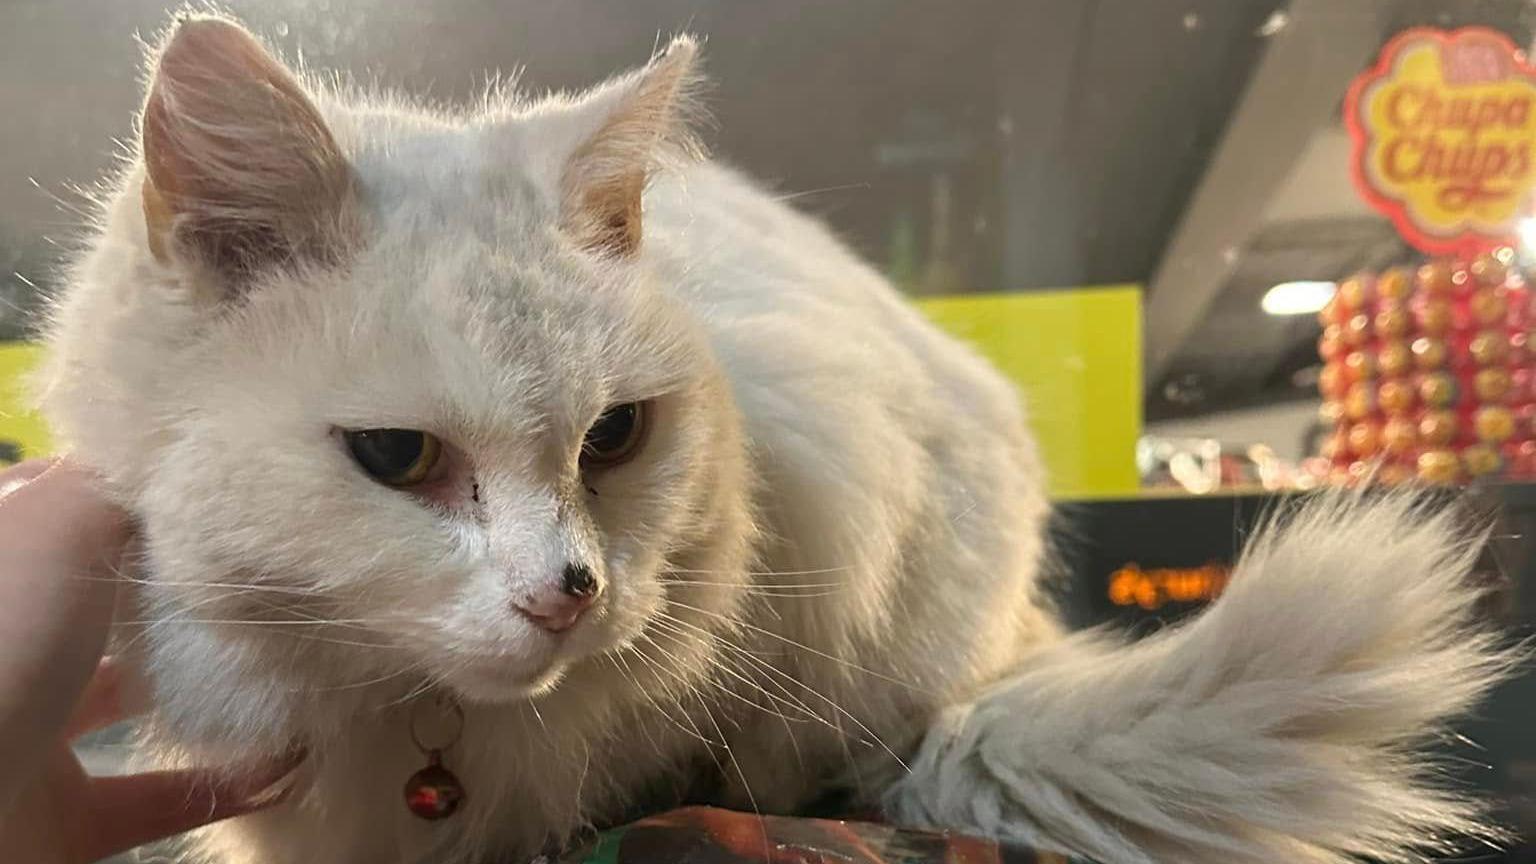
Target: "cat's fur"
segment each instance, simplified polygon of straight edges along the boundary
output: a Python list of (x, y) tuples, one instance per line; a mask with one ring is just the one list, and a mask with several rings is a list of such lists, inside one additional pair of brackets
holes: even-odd
[[(1402, 503), (1335, 502), (1256, 542), (1227, 596), (1196, 624), (1126, 648), (1097, 635), (1064, 637), (1042, 596), (1043, 473), (1013, 388), (972, 354), (928, 324), (828, 232), (721, 165), (691, 160), (686, 126), (696, 46), (680, 39), (645, 69), (579, 96), (524, 101), (504, 93), (461, 113), (297, 82), (234, 24), (203, 18), (180, 23), (157, 50), (143, 137), (55, 314), (43, 392), (48, 416), (75, 456), (98, 468), (143, 524), (142, 623), (125, 633), (155, 687), (150, 750), (159, 761), (228, 759), (309, 746), (296, 795), (275, 810), (205, 830), (194, 845), (217, 861), (270, 864), (509, 860), (567, 840), (578, 828), (688, 797), (787, 812), (840, 785), (904, 821), (982, 831), (1123, 862), (1342, 861), (1354, 853), (1400, 858), (1477, 824), (1472, 806), (1434, 788), (1412, 746), (1495, 680), (1501, 658), (1472, 619), (1471, 548), (1449, 520)], [(432, 502), (373, 482), (351, 461), (334, 428), (428, 428), (457, 448), (465, 481)], [(464, 812), (436, 824), (409, 815), (400, 788), (424, 760), (410, 741), (411, 696), (425, 682), (462, 703), (467, 722), (446, 760), (469, 790)], [(563, 637), (534, 628), (512, 604), (574, 557), (586, 557), (608, 585), (597, 608)], [(636, 461), (596, 476), (580, 476), (575, 455), (585, 429), (608, 404), (654, 398), (658, 420)]]

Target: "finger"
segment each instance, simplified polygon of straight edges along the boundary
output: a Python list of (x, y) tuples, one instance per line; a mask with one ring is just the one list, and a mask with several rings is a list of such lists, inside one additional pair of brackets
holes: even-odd
[(128, 536), (127, 516), (96, 493), (89, 473), (64, 461), (49, 466), (28, 482), (0, 498), (0, 731), (0, 764), (6, 765), (8, 774), (23, 775), (37, 755), (36, 741), (51, 740), (65, 724), (100, 657), (111, 620), (116, 584), (114, 570)]
[(294, 787), (290, 777), (303, 757), (303, 753), (245, 774), (230, 776), (201, 769), (163, 771), (134, 775), (94, 778), (90, 783), (87, 817), (90, 830), (83, 851), (88, 860), (96, 860), (211, 823), (263, 809), (282, 802)]
[(34, 459), (15, 464), (0, 472), (0, 498), (23, 486), (55, 464), (56, 460), (50, 459)]
[(106, 656), (98, 665), (95, 673), (86, 686), (65, 728), (64, 735), (67, 740), (101, 729), (143, 712), (148, 707), (141, 692), (134, 688), (131, 672), (123, 662), (116, 658)]
[[(82, 839), (80, 808), (89, 781), (77, 756), (63, 741), (48, 741), (37, 748), (45, 751), (42, 769), (22, 787), (11, 789), (12, 795), (8, 800), (0, 800), (0, 849), (4, 849), (6, 861), (63, 864), (87, 860), (76, 849)], [(11, 779), (8, 774), (0, 777), (0, 781)]]

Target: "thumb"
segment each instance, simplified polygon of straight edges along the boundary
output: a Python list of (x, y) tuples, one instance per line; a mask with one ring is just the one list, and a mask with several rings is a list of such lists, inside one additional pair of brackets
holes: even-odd
[[(92, 489), (92, 475), (66, 462), (49, 465), (40, 475), (0, 496), (0, 646), (0, 730), (0, 764), (7, 765), (7, 779), (24, 777), (42, 751), (26, 742), (51, 740), (66, 723), (84, 686), (95, 670), (110, 627), (116, 593), (116, 565), (128, 536), (128, 518)], [(9, 486), (14, 484), (13, 470), (0, 477)]]
[(168, 770), (132, 775), (91, 778), (88, 791), (88, 836), (83, 839), (82, 858), (92, 861), (221, 820), (254, 812), (281, 803), (294, 788), (293, 773), (305, 756), (301, 752), (282, 760), (239, 774), (203, 769)]

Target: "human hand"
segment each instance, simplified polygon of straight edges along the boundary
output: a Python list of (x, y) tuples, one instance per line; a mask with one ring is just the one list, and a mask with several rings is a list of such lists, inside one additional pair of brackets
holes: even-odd
[(283, 794), (279, 784), (297, 764), (298, 759), (241, 769), (183, 769), (110, 777), (89, 777), (69, 746), (72, 739), (130, 716), (122, 668), (103, 656), (120, 581), (116, 569), (130, 534), (129, 518), (95, 493), (88, 473), (65, 462), (27, 462), (0, 473), (0, 846), (7, 860), (44, 864), (84, 864), (133, 847), (276, 803)]

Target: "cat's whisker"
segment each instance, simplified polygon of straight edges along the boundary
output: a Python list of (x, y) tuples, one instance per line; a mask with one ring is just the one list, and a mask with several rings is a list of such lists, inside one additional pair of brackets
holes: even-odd
[[(781, 599), (794, 599), (801, 598), (810, 599), (836, 596), (845, 590), (844, 586), (838, 586), (837, 590), (790, 590), (800, 586), (790, 586), (767, 588), (759, 588), (748, 585), (740, 587), (739, 591), (748, 596)], [(720, 583), (701, 581), (668, 580), (662, 584), (669, 587), (718, 587), (729, 583)], [(815, 586), (805, 586), (811, 589)]]
[[(790, 675), (760, 659), (752, 652), (719, 634), (662, 613), (662, 617), (669, 620), (658, 620), (652, 623), (679, 628), (690, 628), (701, 637), (707, 637), (716, 645), (725, 650), (720, 656), (721, 661), (732, 660), (745, 660), (755, 665), (768, 669), (788, 678), (796, 685), (814, 692), (813, 688), (795, 679)], [(838, 728), (804, 702), (795, 696), (773, 677), (767, 677), (767, 682), (772, 685), (792, 704), (799, 710), (822, 724), (834, 729)], [(826, 700), (826, 696), (815, 694)]]
[[(881, 736), (839, 704), (813, 687), (782, 670), (755, 658), (750, 658), (753, 663), (772, 675), (788, 681), (801, 688), (830, 707), (836, 714), (852, 722), (866, 737), (862, 743), (879, 747), (907, 773), (911, 772), (910, 766), (885, 741)], [(841, 723), (828, 721), (827, 718), (821, 718), (831, 728), (837, 731), (839, 740), (844, 742), (845, 751), (848, 737), (842, 728)]]
[(810, 196), (833, 192), (853, 190), (867, 190), (871, 188), (871, 184), (864, 182), (851, 183), (822, 187), (775, 196), (773, 200), (781, 202), (787, 202)]
[[(713, 759), (713, 748), (719, 744), (705, 736), (688, 717), (685, 707), (682, 713), (688, 727), (682, 725), (658, 704), (628, 666), (627, 661), (622, 660), (622, 651), (610, 655), (617, 662), (622, 662), (630, 680), (635, 682), (638, 691), (646, 701), (652, 705), (664, 720), (682, 732), (706, 744)], [(630, 646), (625, 649), (647, 664), (659, 679), (662, 671), (660, 666), (636, 646)], [(677, 700), (665, 683), (658, 680), (658, 684), (672, 701), (677, 702)], [(723, 766), (717, 762), (717, 766), (723, 771)]]
[[(301, 605), (277, 602), (263, 595), (269, 592), (257, 585), (231, 585), (221, 592), (187, 603), (178, 603), (175, 615), (166, 616), (167, 619), (209, 624), (240, 623), (275, 625), (330, 625), (368, 630), (381, 625), (396, 625), (419, 620), (396, 615), (381, 617), (330, 618), (311, 613)], [(266, 610), (300, 618), (294, 619), (246, 618), (225, 620), (219, 619), (194, 619), (185, 617), (185, 613), (211, 604), (242, 597), (261, 605)], [(115, 625), (155, 625), (153, 621), (130, 621), (114, 621)]]
[(792, 592), (747, 590), (744, 594), (748, 596), (775, 599), (813, 599), (837, 596), (843, 592), (839, 591), (826, 591)]
[[(686, 676), (666, 664), (660, 663), (642, 652), (637, 652), (637, 656), (650, 663), (655, 671), (676, 683), (682, 690), (684, 696), (700, 702), (704, 701), (705, 695), (701, 688), (701, 682), (707, 683), (707, 678), (697, 678)], [(647, 634), (642, 634), (641, 643), (655, 648), (666, 658), (675, 662), (676, 658)], [(684, 701), (671, 694), (669, 689), (669, 697), (680, 704)]]
[[(316, 625), (333, 625), (344, 628), (379, 634), (379, 626), (399, 625), (416, 619), (408, 619), (402, 616), (393, 616), (374, 618), (329, 618), (311, 613), (301, 606), (275, 603), (264, 597), (257, 596), (250, 599), (262, 604), (268, 611), (301, 617), (307, 622), (311, 622)], [(285, 621), (281, 623), (292, 623)]]
[[(741, 782), (745, 793), (755, 812), (761, 814), (745, 774), (730, 745), (727, 737), (703, 696), (692, 682), (683, 682), (695, 699), (709, 724), (713, 728), (718, 739), (715, 745), (723, 749), (734, 771)], [(665, 671), (676, 680), (683, 681), (680, 677), (638, 650), (636, 654), (659, 671)], [(671, 660), (673, 655), (647, 635), (642, 636), (643, 642), (655, 648)], [(727, 771), (710, 748), (711, 757), (723, 776)], [(694, 725), (690, 719), (690, 725)]]
[[(840, 728), (812, 708), (805, 702), (796, 696), (774, 677), (768, 676), (763, 679), (767, 685), (772, 686), (780, 695), (780, 701), (788, 702), (805, 715), (811, 721), (840, 732)], [(731, 664), (733, 668), (750, 675), (752, 671), (750, 666), (743, 671), (741, 664), (741, 658), (737, 656), (741, 651), (740, 647), (725, 641), (722, 646), (725, 650), (719, 656), (721, 662)]]
[[(269, 627), (307, 627), (334, 626), (377, 634), (378, 630), (370, 625), (398, 623), (396, 619), (361, 619), (327, 618), (309, 614), (303, 609), (271, 602), (264, 594), (287, 594), (284, 590), (270, 591), (271, 587), (256, 583), (201, 583), (216, 586), (216, 593), (190, 602), (179, 604), (174, 613), (154, 619), (122, 620), (113, 622), (113, 628), (140, 627), (145, 628), (114, 650), (126, 654), (155, 630), (173, 624), (217, 626), (234, 625)], [(302, 618), (197, 618), (188, 615), (199, 608), (241, 597), (255, 601), (270, 611)], [(397, 649), (401, 647), (387, 642), (353, 640), (287, 630), (276, 630), (286, 636), (316, 642), (371, 649)], [(119, 571), (119, 580), (150, 584)], [(157, 588), (167, 585), (196, 585), (200, 583), (156, 583)], [(311, 592), (300, 592), (306, 596)]]
[(425, 693), (441, 681), (428, 670), (420, 682), (402, 696), (375, 707), (375, 712), (382, 712), (390, 708), (412, 701)]
[(719, 613), (671, 600), (672, 606), (728, 622), (754, 633), (774, 639), (795, 648), (881, 680), (924, 695), (937, 695), (922, 687), (878, 672), (763, 628), (751, 624)]
[(288, 638), (292, 638), (320, 643), (362, 648), (373, 650), (382, 649), (396, 651), (405, 650), (405, 646), (386, 643), (344, 639), (307, 633), (279, 630), (275, 632)]
[[(156, 623), (141, 624), (131, 621), (114, 621), (111, 625), (112, 631), (117, 632), (123, 627), (142, 626), (144, 629), (126, 642), (115, 647), (115, 652), (125, 654), (130, 652), (141, 640), (150, 636), (162, 624)], [(245, 592), (229, 592), (223, 594), (207, 597), (188, 603), (181, 604), (177, 611), (181, 616), (237, 595)], [(162, 621), (174, 617), (168, 615), (156, 620)]]
[(300, 596), (311, 596), (323, 594), (325, 589), (295, 585), (276, 585), (254, 582), (225, 582), (169, 581), (155, 580), (138, 577), (126, 573), (113, 576), (99, 576), (80, 574), (73, 575), (69, 578), (81, 581), (102, 582), (137, 585), (163, 590), (189, 591), (204, 589), (226, 589), (242, 592), (257, 592), (277, 594), (288, 594)]
[(253, 591), (267, 594), (305, 597), (322, 596), (326, 593), (322, 588), (296, 585), (277, 585), (264, 583), (212, 582), (177, 582), (136, 580), (141, 584), (154, 586), (158, 589), (169, 588), (178, 590), (221, 589), (236, 589)]
[(666, 579), (663, 584), (670, 585), (711, 586), (731, 586), (739, 584), (741, 588), (750, 591), (761, 590), (788, 591), (804, 589), (842, 589), (847, 587), (846, 583), (827, 582), (817, 583), (788, 583), (780, 585), (772, 585), (756, 586), (750, 583), (735, 583), (724, 580), (686, 580)]
[(289, 692), (300, 693), (319, 693), (343, 691), (364, 688), (388, 681), (417, 671), (419, 667), (413, 663), (402, 668), (381, 676), (375, 677), (367, 680), (340, 685), (294, 688)]
[[(833, 710), (853, 723), (878, 746), (882, 749), (904, 769), (910, 773), (910, 769), (902, 758), (876, 733), (855, 716), (829, 697), (784, 671), (766, 662), (749, 654), (742, 654), (752, 662), (770, 674), (789, 680), (826, 704)], [(698, 630), (705, 630), (697, 625), (664, 613), (658, 613), (658, 618), (666, 618), (676, 624)], [(761, 630), (741, 622), (749, 629), (754, 631)], [(711, 615), (705, 610), (697, 610)], [(729, 620), (726, 616), (717, 616)]]
[[(745, 676), (749, 684), (769, 698), (771, 704), (774, 705), (773, 712), (779, 716), (784, 725), (785, 733), (795, 757), (796, 764), (804, 769), (804, 756), (799, 746), (798, 737), (789, 725), (790, 721), (800, 724), (813, 722), (825, 724), (825, 719), (818, 715), (802, 702), (795, 699), (776, 682), (769, 682), (791, 697), (787, 700), (776, 697), (760, 684), (750, 678), (750, 670), (743, 670), (735, 657), (726, 651), (715, 655), (722, 668), (740, 676)], [(793, 707), (805, 714), (807, 719), (798, 719), (791, 721), (777, 705), (786, 701)]]
[[(716, 655), (716, 670), (726, 673), (769, 699), (769, 706), (764, 706), (747, 699), (723, 684), (716, 683), (717, 689), (737, 698), (752, 707), (775, 715), (779, 717), (798, 764), (803, 766), (804, 762), (798, 743), (798, 739), (790, 725), (791, 721), (777, 703), (785, 701), (775, 697), (759, 684), (749, 679), (738, 670), (729, 655)], [(661, 621), (652, 622), (665, 630), (661, 635), (668, 635), (686, 644), (687, 632)], [(804, 713), (812, 720), (825, 723), (824, 719), (791, 696), (791, 705)], [(706, 637), (714, 638), (714, 634), (704, 633)], [(796, 720), (797, 724), (808, 721)], [(692, 637), (704, 641), (699, 636)]]
[(706, 718), (722, 740), (727, 757), (735, 771), (755, 815), (759, 817), (757, 821), (762, 837), (765, 860), (771, 858), (772, 848), (765, 824), (761, 818), (762, 812), (746, 774), (708, 705), (700, 702)]
[[(634, 676), (628, 667), (627, 661), (622, 664), (616, 654), (604, 654), (601, 658), (613, 666), (615, 671), (631, 689), (629, 692), (640, 692), (642, 696), (649, 696), (644, 692), (644, 687)], [(636, 728), (646, 739), (656, 753), (660, 754), (664, 751), (659, 743), (651, 733), (647, 723), (642, 722), (637, 724)], [(653, 701), (652, 706), (664, 717), (666, 716)], [(667, 721), (671, 722), (668, 716)]]
[[(787, 716), (772, 703), (778, 701), (763, 688), (734, 670), (720, 665), (716, 670), (723, 672), (744, 685), (769, 698), (771, 705), (765, 706), (749, 699), (727, 686), (718, 686), (720, 692), (752, 708), (776, 715), (785, 723), (787, 732), (789, 720)], [(680, 631), (658, 630), (656, 635), (664, 636), (682, 644), (686, 648), (688, 644)], [(808, 721), (796, 719), (796, 723), (803, 723)]]
[(661, 574), (706, 575), (746, 576), (756, 579), (782, 577), (792, 577), (846, 573), (854, 569), (850, 566), (794, 570), (770, 571), (746, 571), (664, 568)]
[[(724, 738), (715, 739), (708, 736), (693, 719), (689, 705), (698, 705), (701, 709), (709, 697), (699, 684), (711, 685), (709, 689), (718, 690), (714, 683), (704, 679), (697, 680), (689, 679), (669, 669), (665, 663), (640, 650), (635, 650), (636, 656), (648, 665), (655, 675), (664, 675), (680, 686), (685, 693), (680, 697), (662, 682), (658, 682), (667, 695), (667, 700), (676, 707), (682, 720), (698, 736), (699, 740), (708, 742), (712, 754), (713, 748), (726, 746)], [(658, 643), (648, 637), (643, 637), (642, 643), (653, 648), (666, 660), (672, 660), (674, 656)], [(715, 759), (717, 768), (724, 774), (725, 767)], [(670, 717), (670, 713), (663, 711), (664, 716)]]
[(163, 618), (114, 622), (114, 626), (142, 626), (147, 628), (117, 650), (124, 652), (154, 629), (174, 624), (217, 626), (250, 626), (271, 628), (271, 632), (288, 637), (323, 643), (372, 649), (402, 650), (404, 646), (387, 643), (349, 640), (286, 629), (298, 626), (312, 627), (332, 623), (324, 620), (301, 620), (233, 619), (202, 619), (171, 616)]
[(546, 723), (542, 714), (539, 710), (535, 699), (529, 698), (527, 702), (539, 725), (547, 737), (551, 735), (550, 730)]
[(305, 618), (280, 620), (272, 619), (227, 618), (219, 619), (185, 618), (173, 617), (157, 619), (132, 620), (119, 623), (131, 626), (153, 626), (163, 623), (175, 623), (209, 625), (239, 625), (279, 627), (288, 626), (306, 626), (351, 625), (377, 621), (381, 619), (337, 619)]
[[(824, 719), (819, 716), (804, 703), (790, 696), (788, 700), (771, 694), (760, 684), (746, 677), (734, 666), (720, 668), (720, 670), (765, 696), (774, 704), (783, 703), (806, 715), (811, 720), (825, 723)], [(652, 623), (657, 629), (660, 635), (668, 635), (675, 639), (693, 638), (701, 642), (706, 641), (728, 648), (735, 647), (718, 635), (707, 631), (691, 633), (668, 621), (657, 620)], [(764, 710), (769, 710), (762, 706), (747, 700), (751, 706)], [(782, 718), (787, 719), (780, 709), (774, 708), (774, 712)], [(727, 654), (719, 659), (723, 661), (735, 659)], [(795, 720), (802, 723), (808, 720)]]

